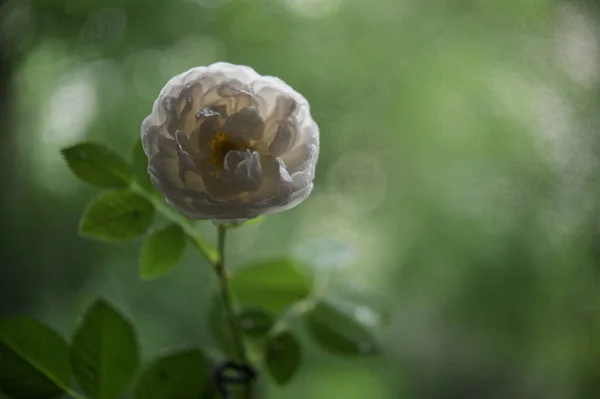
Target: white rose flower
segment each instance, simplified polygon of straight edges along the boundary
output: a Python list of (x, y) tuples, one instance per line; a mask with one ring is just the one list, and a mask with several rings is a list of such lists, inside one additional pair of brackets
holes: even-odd
[(236, 220), (251, 219), (261, 214), (281, 212), (297, 205), (307, 198), (312, 190), (319, 148), (319, 128), (311, 117), (308, 100), (278, 78), (258, 75), (252, 68), (224, 63), (216, 63), (205, 67), (197, 67), (172, 78), (161, 91), (151, 113), (142, 123), (142, 142), (149, 164), (148, 170), (153, 184), (182, 214), (193, 219)]

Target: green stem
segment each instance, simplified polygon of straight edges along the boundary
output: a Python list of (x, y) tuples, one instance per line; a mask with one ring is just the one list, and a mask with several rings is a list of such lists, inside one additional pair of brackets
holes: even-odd
[(238, 359), (243, 365), (248, 363), (247, 353), (242, 333), (238, 323), (236, 315), (233, 306), (233, 302), (231, 292), (229, 287), (225, 264), (225, 249), (226, 233), (227, 229), (225, 225), (218, 225), (218, 249), (219, 257), (218, 261), (214, 264), (219, 283), (221, 295), (222, 297), (229, 326), (231, 330), (238, 354)]
[(195, 247), (200, 253), (209, 263), (214, 264), (218, 261), (218, 253), (210, 243), (203, 236), (198, 233), (188, 219), (178, 213), (174, 212), (164, 201), (163, 197), (158, 197), (150, 193), (134, 182), (131, 187), (131, 190), (143, 197), (154, 205), (156, 211), (172, 222), (178, 224), (191, 239)]

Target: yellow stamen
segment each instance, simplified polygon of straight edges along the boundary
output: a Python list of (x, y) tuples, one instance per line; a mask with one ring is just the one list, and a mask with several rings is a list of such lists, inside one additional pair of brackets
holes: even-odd
[(218, 168), (218, 170), (212, 172), (213, 175), (218, 176), (220, 170), (224, 168), (225, 157), (229, 151), (243, 151), (247, 149), (252, 150), (256, 140), (251, 140), (247, 143), (234, 142), (225, 132), (221, 130), (221, 121), (219, 121), (217, 134), (212, 139), (209, 144), (211, 153), (208, 161)]

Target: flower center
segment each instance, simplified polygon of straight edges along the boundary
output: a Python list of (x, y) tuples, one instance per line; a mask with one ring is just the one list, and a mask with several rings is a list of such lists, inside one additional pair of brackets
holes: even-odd
[(219, 127), (219, 132), (213, 137), (209, 145), (211, 150), (211, 154), (209, 160), (212, 164), (222, 169), (224, 165), (225, 158), (228, 152), (233, 150), (238, 151), (242, 148), (235, 143), (228, 137), (226, 133), (220, 130)]

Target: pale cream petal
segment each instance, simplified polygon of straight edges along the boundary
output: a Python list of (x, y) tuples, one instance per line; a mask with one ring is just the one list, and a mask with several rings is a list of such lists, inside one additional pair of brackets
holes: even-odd
[(314, 144), (305, 144), (292, 149), (281, 157), (284, 163), (285, 163), (290, 174), (310, 169), (313, 170), (317, 160), (318, 152), (318, 147)]
[(152, 181), (162, 193), (168, 196), (169, 192), (180, 189), (184, 187), (183, 183), (179, 177), (179, 173), (180, 169), (179, 164), (179, 159), (159, 154), (150, 161), (148, 170)]
[(249, 106), (230, 116), (224, 123), (222, 129), (228, 136), (235, 141), (238, 140), (246, 144), (249, 140), (260, 140), (264, 131), (264, 123), (258, 114), (256, 108)]
[(234, 78), (246, 84), (248, 84), (260, 78), (260, 75), (251, 68), (246, 66), (236, 65), (228, 63), (222, 62), (218, 62), (209, 66), (210, 71), (217, 71), (221, 74), (230, 78)]
[(280, 124), (276, 135), (269, 147), (269, 151), (272, 155), (276, 157), (280, 157), (284, 155), (293, 145), (295, 141), (297, 135), (297, 131), (295, 127), (286, 122)]
[(281, 124), (286, 122), (294, 113), (298, 108), (298, 103), (291, 97), (284, 95), (274, 95), (275, 101), (275, 106), (270, 110), (268, 115), (265, 119), (265, 135), (264, 140), (269, 143), (273, 140), (276, 135)]
[(252, 95), (247, 91), (247, 87), (236, 83), (234, 86), (230, 83), (221, 85), (218, 90), (218, 94), (223, 98), (215, 104), (221, 105), (226, 107), (226, 114), (231, 115), (250, 105), (252, 101)]
[(180, 164), (184, 170), (192, 170), (196, 168), (195, 164), (193, 159), (194, 151), (186, 135), (180, 130), (178, 130), (175, 135), (175, 137), (178, 148), (177, 154), (180, 161)]
[(294, 192), (287, 197), (281, 204), (266, 209), (264, 213), (268, 213), (272, 214), (275, 213), (279, 213), (291, 209), (295, 207), (306, 199), (311, 193), (313, 188), (313, 184), (312, 183), (303, 189), (299, 191)]
[(261, 176), (262, 172), (261, 160), (260, 155), (256, 152), (251, 152), (249, 149), (243, 152), (237, 151), (230, 151), (226, 154), (225, 161), (225, 171), (231, 175), (234, 183), (245, 191), (250, 192), (254, 192), (260, 188), (262, 180)]

